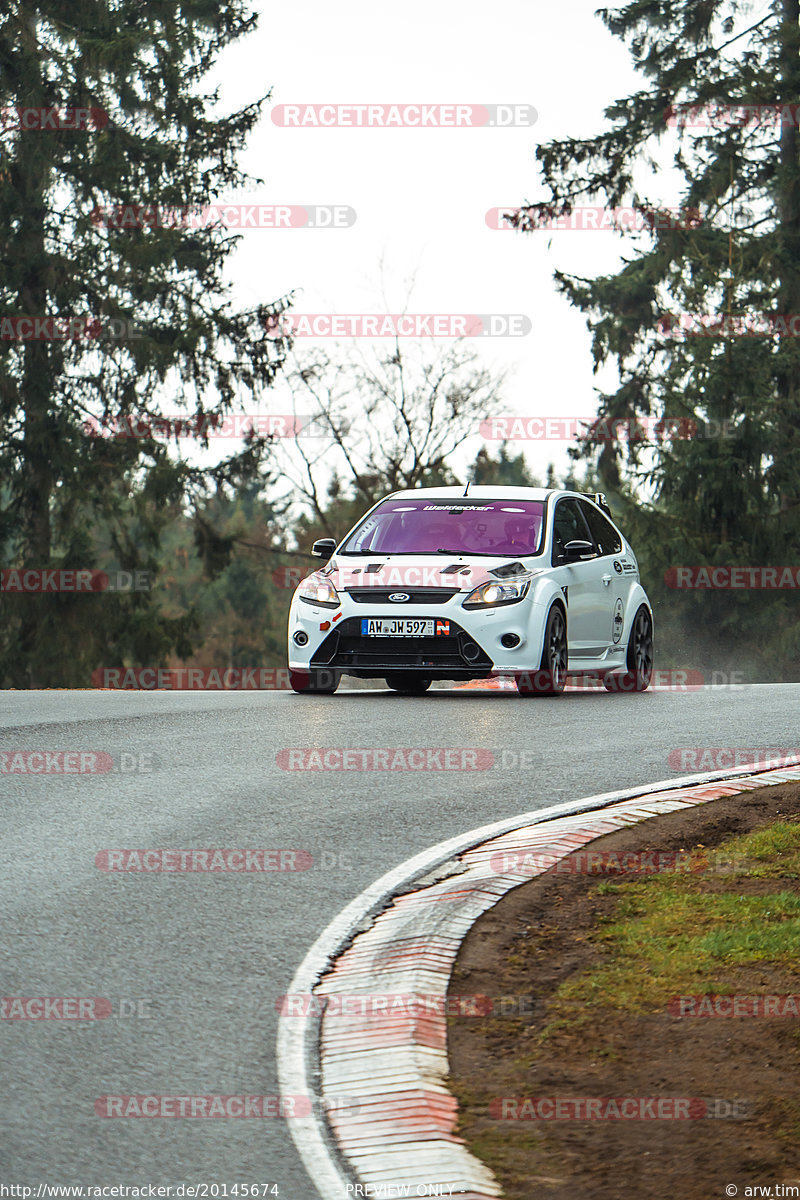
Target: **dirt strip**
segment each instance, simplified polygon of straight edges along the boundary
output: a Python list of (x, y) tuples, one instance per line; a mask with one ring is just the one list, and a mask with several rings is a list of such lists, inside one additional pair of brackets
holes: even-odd
[[(481, 1019), (448, 1018), (450, 1085), (459, 1102), (459, 1130), (472, 1152), (493, 1170), (508, 1199), (613, 1200), (632, 1194), (639, 1200), (713, 1200), (753, 1186), (800, 1185), (800, 1018), (747, 1017), (679, 1019), (665, 1008), (636, 1014), (593, 1001), (580, 1028), (560, 1027), (540, 1038), (554, 1016), (547, 1003), (559, 986), (606, 960), (605, 950), (587, 939), (616, 910), (620, 895), (604, 891), (602, 884), (627, 878), (550, 872), (514, 889), (474, 924), (461, 948), (450, 984), (450, 995), (478, 994), (507, 1000)], [(657, 817), (592, 842), (591, 851), (668, 855), (702, 846), (710, 851), (725, 839), (785, 819), (800, 819), (800, 785), (790, 783), (760, 789)], [(800, 961), (791, 969), (764, 962), (715, 970), (714, 980), (742, 996), (800, 994)], [(614, 1113), (614, 1106), (591, 1110), (580, 1104), (588, 1098), (691, 1098), (687, 1119), (652, 1119), (658, 1108), (639, 1103), (644, 1119), (586, 1119), (586, 1112)], [(800, 879), (760, 879), (718, 871), (709, 877), (708, 889), (752, 896), (779, 891), (800, 893)], [(525, 1097), (572, 1100), (558, 1110), (502, 1102)], [(540, 1119), (553, 1111), (563, 1119)]]

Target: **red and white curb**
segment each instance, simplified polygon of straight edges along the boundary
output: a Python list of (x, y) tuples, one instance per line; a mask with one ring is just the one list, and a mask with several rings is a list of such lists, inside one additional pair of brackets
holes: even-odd
[[(319, 997), (306, 1015), (280, 1019), (277, 1053), (281, 1091), (320, 1098), (311, 1115), (287, 1123), (305, 1166), (319, 1194), (329, 1200), (339, 1197), (460, 1196), (462, 1200), (485, 1200), (502, 1194), (491, 1172), (470, 1153), (455, 1132), (458, 1105), (447, 1089), (446, 1020), (444, 1009), (422, 1015), (345, 1015), (326, 998), (343, 995), (445, 996), (461, 942), (476, 919), (506, 893), (598, 837), (655, 816), (755, 788), (800, 779), (800, 766), (754, 773), (748, 769), (692, 776), (562, 804), (485, 826), (439, 844), (410, 859), (374, 883), (341, 912), (314, 943), (292, 981), (289, 994)], [(503, 854), (510, 863), (520, 863), (519, 851), (543, 862), (501, 874), (491, 865)]]

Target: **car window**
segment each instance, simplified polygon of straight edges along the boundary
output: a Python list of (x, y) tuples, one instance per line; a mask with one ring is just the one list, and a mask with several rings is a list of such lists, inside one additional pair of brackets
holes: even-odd
[(553, 562), (560, 559), (568, 542), (575, 540), (593, 541), (589, 528), (584, 520), (577, 499), (566, 498), (558, 501), (555, 511), (554, 519)]
[(588, 502), (581, 500), (580, 505), (581, 510), (589, 526), (594, 541), (601, 555), (616, 554), (622, 552), (622, 543), (617, 532), (608, 520), (595, 508)]
[(444, 500), (410, 497), (383, 502), (353, 531), (340, 549), (341, 554), (437, 554), (443, 551), (452, 554), (475, 554), (507, 557), (537, 555), (540, 551), (544, 506), (542, 501), (518, 500), (481, 500), (457, 497)]

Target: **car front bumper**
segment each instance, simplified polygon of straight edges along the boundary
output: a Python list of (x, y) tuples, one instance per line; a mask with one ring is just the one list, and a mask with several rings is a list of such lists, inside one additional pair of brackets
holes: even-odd
[[(465, 593), (458, 593), (448, 602), (403, 604), (401, 613), (396, 603), (357, 603), (345, 594), (339, 611), (320, 608), (294, 598), (289, 619), (289, 667), (294, 670), (329, 669), (364, 678), (379, 678), (391, 671), (415, 672), (435, 679), (465, 680), (538, 669), (542, 643), (531, 630), (531, 623), (541, 624), (540, 611), (528, 601), (481, 610), (465, 610), (461, 603)], [(362, 618), (401, 617), (448, 622), (449, 632), (432, 637), (367, 637), (360, 632)], [(502, 646), (501, 636), (513, 632), (520, 641), (512, 650)], [(305, 646), (298, 646), (293, 637), (299, 632), (309, 638)]]

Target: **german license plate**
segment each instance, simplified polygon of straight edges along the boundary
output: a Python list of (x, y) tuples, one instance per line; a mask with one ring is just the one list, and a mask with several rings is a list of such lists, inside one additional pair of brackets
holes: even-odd
[(361, 630), (362, 636), (371, 637), (430, 637), (449, 634), (449, 622), (440, 620), (408, 618), (361, 618)]

